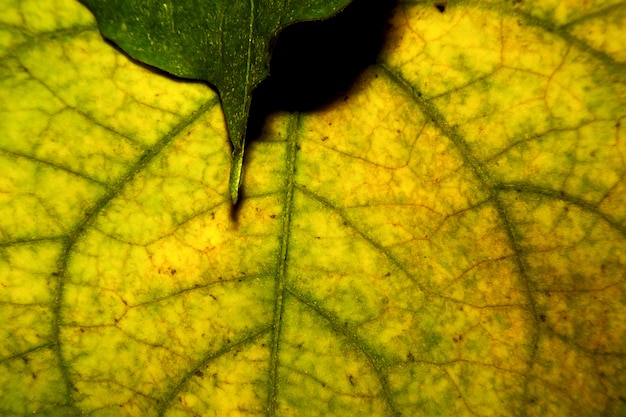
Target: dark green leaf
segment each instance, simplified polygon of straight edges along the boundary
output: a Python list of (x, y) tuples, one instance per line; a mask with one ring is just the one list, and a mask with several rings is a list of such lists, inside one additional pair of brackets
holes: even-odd
[(230, 192), (233, 202), (237, 202), (239, 186), (241, 182), (244, 145), (252, 91), (268, 74), (271, 41), (281, 29), (294, 22), (326, 18), (336, 13), (348, 4), (350, 0), (292, 0), (288, 1), (254, 0), (173, 1), (133, 0), (81, 0), (95, 15), (103, 35), (116, 43), (134, 58), (180, 77), (205, 80), (215, 86), (220, 94), (231, 141), (234, 149), (231, 163)]

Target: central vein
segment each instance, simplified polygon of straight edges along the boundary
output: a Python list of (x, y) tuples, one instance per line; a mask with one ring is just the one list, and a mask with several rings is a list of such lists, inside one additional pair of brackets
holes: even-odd
[[(250, 20), (249, 24), (248, 45), (247, 57), (246, 74), (246, 81), (245, 85), (246, 89), (246, 93), (250, 93), (250, 79), (252, 60), (253, 31), (254, 26), (255, 8), (254, 0), (250, 0)], [(246, 105), (244, 102), (244, 112), (247, 113)]]
[[(231, 168), (229, 182), (229, 190), (232, 203), (236, 204), (239, 197), (239, 191), (243, 177), (243, 156), (244, 152), (251, 93), (251, 82), (253, 43), (253, 36), (255, 19), (255, 5), (254, 0), (250, 0), (250, 11), (247, 55), (246, 59), (244, 93), (243, 96), (237, 97), (234, 100), (240, 100), (239, 104), (242, 106), (238, 115), (235, 111), (236, 129), (229, 128), (232, 143), (234, 147), (234, 151), (231, 163)], [(234, 92), (238, 87), (233, 87)], [(237, 105), (236, 101), (232, 105)]]
[(292, 116), (288, 126), (287, 137), (287, 173), (285, 177), (285, 200), (283, 208), (280, 253), (278, 262), (273, 323), (273, 331), (270, 349), (269, 380), (269, 387), (267, 409), (266, 415), (271, 417), (277, 414), (279, 351), (285, 300), (285, 291), (288, 260), (288, 253), (291, 224), (291, 216), (293, 208), (293, 196), (295, 185), (295, 167), (297, 148), (297, 135), (299, 123), (299, 117), (297, 114)]

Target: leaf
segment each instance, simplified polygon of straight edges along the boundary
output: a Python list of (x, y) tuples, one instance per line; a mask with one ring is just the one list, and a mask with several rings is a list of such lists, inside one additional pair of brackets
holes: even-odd
[(242, 168), (247, 124), (252, 93), (261, 81), (267, 77), (270, 57), (270, 43), (281, 29), (295, 22), (329, 17), (343, 8), (350, 0), (300, 0), (284, 2), (245, 0), (194, 1), (106, 0), (81, 0), (96, 16), (103, 35), (112, 40), (133, 57), (177, 76), (207, 81), (216, 87), (219, 92), (234, 150), (232, 160), (229, 188), (233, 202), (237, 202), (242, 176)]
[(270, 116), (259, 139), (250, 144), (245, 196), (234, 219), (221, 173), (230, 163), (230, 149), (218, 97), (204, 84), (172, 80), (140, 67), (103, 41), (89, 12), (70, 0), (53, 2), (10, 1), (1, 16), (0, 155), (0, 416), (236, 416), (240, 415), (357, 416), (441, 415), (616, 416), (626, 413), (626, 210), (624, 118), (626, 113), (625, 7), (621, 3), (485, 2), (449, 3), (442, 12), (431, 3), (401, 3), (395, 12), (378, 63), (366, 70), (348, 93), (322, 109), (303, 113), (278, 112)]

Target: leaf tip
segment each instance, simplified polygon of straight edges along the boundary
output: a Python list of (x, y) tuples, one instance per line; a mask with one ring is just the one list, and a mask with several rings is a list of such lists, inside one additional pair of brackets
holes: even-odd
[(231, 165), (229, 184), (229, 190), (231, 198), (233, 205), (237, 204), (238, 199), (239, 195), (239, 190), (241, 186), (243, 175), (243, 147), (235, 149), (232, 156)]

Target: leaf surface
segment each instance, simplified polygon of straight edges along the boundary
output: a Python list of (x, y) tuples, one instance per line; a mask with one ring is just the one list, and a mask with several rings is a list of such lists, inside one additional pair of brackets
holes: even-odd
[(400, 3), (390, 23), (386, 44), (377, 64), (366, 70), (348, 93), (325, 108), (305, 113), (278, 112), (270, 116), (259, 140), (250, 144), (245, 196), (234, 219), (222, 172), (230, 163), (230, 147), (218, 96), (204, 84), (174, 80), (144, 69), (103, 41), (89, 11), (72, 1), (9, 1), (0, 21), (0, 416), (410, 416), (417, 415), (502, 416), (623, 415), (626, 410), (626, 152), (624, 134), (626, 102), (625, 6), (587, 2), (583, 8), (560, 2), (462, 2), (436, 7), (430, 3)]
[(234, 147), (229, 188), (233, 202), (237, 201), (241, 180), (246, 131), (252, 92), (263, 79), (267, 77), (270, 57), (270, 43), (281, 29), (294, 22), (324, 18), (333, 15), (347, 4), (349, 0), (294, 0), (279, 2), (268, 0), (156, 1), (146, 0), (80, 0), (93, 11), (103, 34), (136, 59), (181, 77), (207, 81), (216, 87), (219, 92), (231, 140)]

